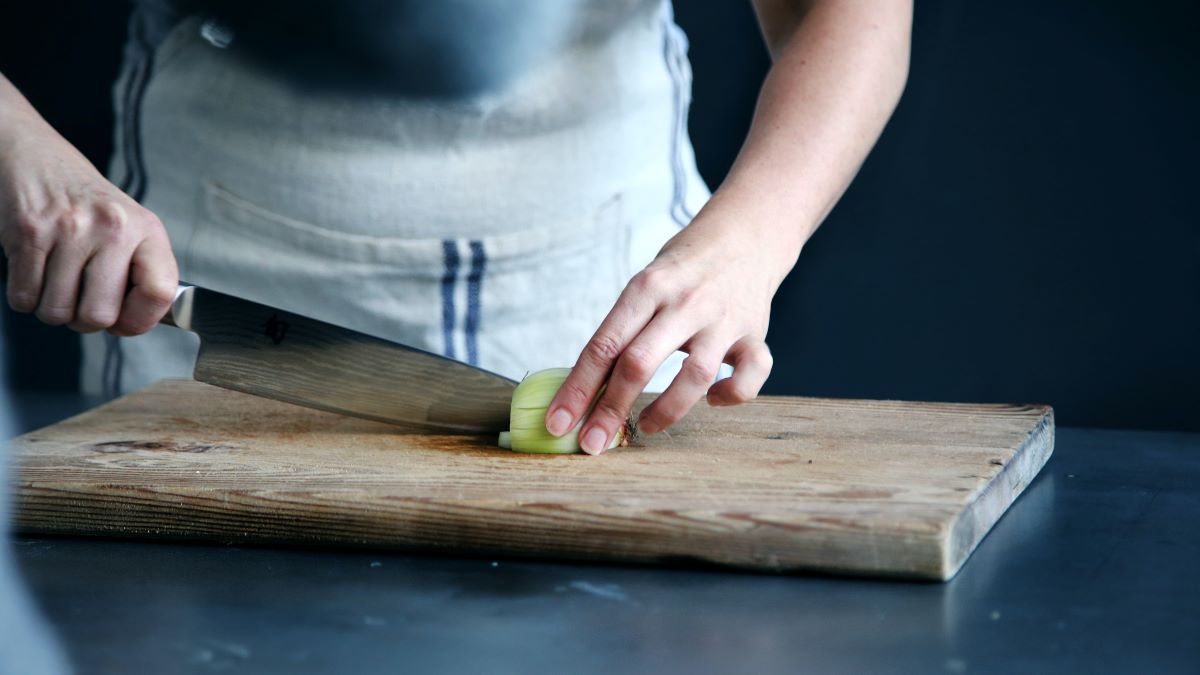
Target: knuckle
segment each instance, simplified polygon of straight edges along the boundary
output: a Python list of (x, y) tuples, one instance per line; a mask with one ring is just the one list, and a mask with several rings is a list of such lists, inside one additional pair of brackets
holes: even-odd
[(585, 407), (590, 400), (590, 396), (581, 386), (576, 383), (567, 381), (563, 384), (556, 396), (564, 403), (569, 410), (577, 411)]
[(623, 420), (626, 415), (625, 411), (610, 397), (606, 396), (597, 403), (592, 413), (588, 418), (592, 421), (599, 422), (603, 425)]
[(116, 220), (104, 217), (96, 219), (93, 224), (92, 230), (97, 238), (102, 242), (108, 244), (118, 243), (124, 241), (128, 235), (128, 229), (125, 223), (120, 220)]
[(146, 220), (152, 225), (162, 229), (153, 215), (146, 211), (147, 217), (141, 220), (137, 214), (131, 214), (125, 206), (115, 201), (107, 201), (95, 206), (95, 218), (91, 225), (92, 232), (102, 243), (110, 245), (132, 245), (146, 236), (155, 234), (155, 227), (143, 225), (142, 220)]
[(141, 217), (144, 228), (151, 234), (161, 234), (165, 236), (166, 230), (163, 224), (156, 214), (145, 209)]
[(45, 241), (47, 237), (46, 229), (40, 219), (26, 215), (18, 215), (13, 219), (12, 226), (15, 247), (40, 247)]
[(15, 290), (10, 286), (8, 293), (8, 299), (10, 307), (15, 311), (19, 313), (30, 313), (36, 308), (38, 300), (37, 296), (29, 292), (25, 291)]
[(174, 300), (176, 289), (175, 285), (157, 284), (148, 284), (143, 287), (142, 294), (147, 304), (156, 310), (161, 310), (167, 308)]
[(749, 357), (753, 362), (769, 370), (773, 367), (774, 359), (768, 347), (765, 344), (761, 344), (750, 352)]
[(718, 367), (716, 364), (700, 360), (694, 357), (690, 356), (682, 362), (681, 371), (689, 381), (697, 383), (708, 383), (714, 380), (718, 371)]
[(607, 334), (598, 334), (591, 339), (588, 345), (587, 351), (595, 361), (601, 364), (606, 365), (611, 363), (619, 357), (621, 353), (621, 345), (615, 338)]
[(114, 308), (106, 307), (87, 307), (81, 308), (75, 320), (75, 322), (92, 330), (97, 330), (109, 328), (117, 321), (118, 313)]
[(8, 256), (14, 261), (21, 256), (30, 255), (43, 255), (49, 250), (53, 240), (53, 231), (43, 221), (27, 216), (18, 216), (12, 223), (11, 229), (4, 236), (4, 249)]
[(123, 205), (116, 201), (112, 200), (105, 200), (96, 204), (95, 208), (97, 219), (97, 223), (106, 227), (110, 227), (123, 228), (129, 224), (130, 219), (129, 214)]
[(635, 345), (626, 350), (618, 362), (619, 371), (625, 378), (639, 382), (647, 380), (653, 375), (656, 368), (653, 355), (647, 349)]
[(703, 296), (700, 289), (693, 286), (682, 289), (676, 294), (675, 298), (678, 305), (685, 309), (694, 309), (703, 304)]
[(40, 307), (35, 311), (35, 316), (44, 323), (56, 326), (63, 325), (71, 322), (74, 318), (74, 313), (71, 308), (55, 307)]
[(667, 280), (667, 275), (664, 270), (654, 267), (647, 267), (635, 275), (631, 281), (631, 285), (637, 290), (644, 293), (655, 295), (666, 288)]
[(83, 212), (75, 208), (64, 211), (57, 217), (57, 226), (59, 234), (68, 238), (74, 238), (82, 235), (88, 224), (88, 218)]

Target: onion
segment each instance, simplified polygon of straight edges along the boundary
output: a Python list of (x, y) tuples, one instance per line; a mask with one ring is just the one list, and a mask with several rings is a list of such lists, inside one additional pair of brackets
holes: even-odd
[[(572, 429), (561, 437), (555, 437), (546, 430), (544, 422), (548, 406), (571, 371), (567, 368), (552, 368), (527, 375), (514, 391), (510, 411), (510, 429), (500, 434), (498, 441), (499, 446), (517, 452), (547, 454), (567, 454), (580, 452), (579, 433), (583, 424), (582, 420)], [(627, 421), (616, 433), (608, 449), (627, 444), (632, 425)], [(594, 400), (588, 411), (596, 404)], [(596, 397), (603, 393), (603, 388)]]

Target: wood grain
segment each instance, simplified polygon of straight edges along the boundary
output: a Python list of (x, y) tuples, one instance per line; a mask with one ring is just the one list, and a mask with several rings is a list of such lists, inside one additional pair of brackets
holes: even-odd
[(421, 550), (649, 562), (696, 560), (747, 568), (949, 579), (1047, 460), (1053, 448), (1053, 411), (1045, 406), (973, 405), (767, 397), (736, 409), (699, 406), (676, 428), (598, 457), (521, 455), (498, 449), (492, 437), (431, 435), (245, 395), (191, 381), (165, 381), (89, 412), (14, 440), (18, 529), (25, 532), (201, 539), (210, 541), (401, 547)]

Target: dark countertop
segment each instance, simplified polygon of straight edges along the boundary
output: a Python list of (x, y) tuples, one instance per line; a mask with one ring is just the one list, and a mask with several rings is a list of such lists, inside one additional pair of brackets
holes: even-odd
[[(18, 538), (13, 545), (29, 585), (82, 672), (180, 673), (537, 672), (599, 673), (942, 672), (1200, 672), (1200, 434), (1059, 429), (1055, 454), (1042, 473), (990, 533), (956, 578), (944, 584), (751, 574), (727, 571), (419, 556), (389, 552), (238, 547), (61, 538)], [(32, 429), (87, 407), (79, 397), (16, 395), (21, 428)]]

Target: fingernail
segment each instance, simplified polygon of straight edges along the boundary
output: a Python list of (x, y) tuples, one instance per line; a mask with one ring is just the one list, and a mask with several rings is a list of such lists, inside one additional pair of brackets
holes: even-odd
[(707, 397), (707, 401), (709, 405), (715, 407), (720, 407), (725, 406), (728, 404), (718, 397), (714, 396)]
[(645, 434), (650, 435), (656, 433), (661, 430), (657, 423), (648, 419), (643, 419), (638, 422), (637, 427), (639, 432)]
[(582, 449), (589, 454), (593, 455), (597, 455), (603, 452), (607, 443), (607, 435), (605, 431), (599, 427), (594, 427), (586, 432), (581, 443)]
[(547, 423), (547, 429), (553, 436), (561, 436), (569, 429), (571, 421), (571, 416), (565, 409), (559, 408), (552, 413)]

